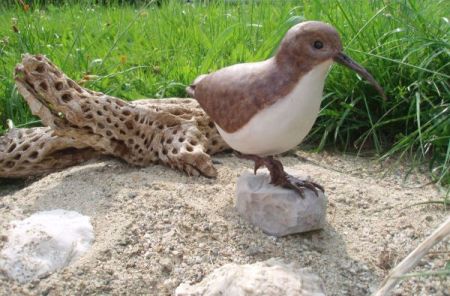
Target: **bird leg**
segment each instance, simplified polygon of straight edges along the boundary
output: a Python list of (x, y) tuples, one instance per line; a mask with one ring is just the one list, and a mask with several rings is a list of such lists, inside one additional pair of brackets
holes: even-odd
[(247, 155), (236, 152), (236, 155), (240, 158), (251, 160), (255, 162), (254, 172), (255, 174), (260, 167), (265, 166), (269, 171), (271, 179), (271, 184), (294, 190), (296, 192), (304, 199), (304, 189), (307, 188), (311, 190), (318, 196), (318, 189), (324, 192), (324, 188), (320, 185), (312, 181), (306, 180), (302, 180), (291, 175), (285, 172), (282, 164), (279, 160), (275, 160), (273, 156), (262, 157), (255, 155)]

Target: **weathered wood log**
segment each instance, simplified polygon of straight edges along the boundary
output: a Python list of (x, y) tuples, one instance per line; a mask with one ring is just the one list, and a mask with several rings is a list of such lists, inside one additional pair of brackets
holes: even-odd
[(14, 129), (0, 138), (0, 177), (20, 178), (48, 173), (81, 163), (99, 155), (99, 153), (80, 142), (68, 137), (56, 135), (54, 131), (48, 127), (37, 127), (39, 128), (18, 129)]
[(212, 163), (210, 155), (228, 149), (212, 122), (194, 99), (148, 99), (129, 102), (81, 87), (62, 72), (45, 57), (40, 55), (34, 56), (26, 54), (15, 70), (15, 78), (18, 90), (27, 102), (33, 114), (39, 116), (47, 128), (13, 129), (0, 139), (0, 177), (22, 177), (46, 173), (84, 161), (100, 154), (105, 154), (118, 157), (133, 165), (146, 166), (150, 164), (161, 163), (183, 171), (190, 175), (202, 175), (215, 178), (217, 172)]

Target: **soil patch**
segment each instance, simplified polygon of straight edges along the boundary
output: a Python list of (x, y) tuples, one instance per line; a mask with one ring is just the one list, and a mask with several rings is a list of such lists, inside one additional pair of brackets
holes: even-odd
[[(137, 169), (120, 161), (110, 159), (92, 162), (45, 176), (26, 187), (4, 192), (0, 197), (0, 235), (4, 235), (10, 220), (24, 218), (37, 211), (56, 209), (74, 210), (91, 217), (96, 237), (92, 249), (74, 264), (43, 279), (20, 285), (0, 274), (0, 295), (70, 295), (91, 294), (170, 295), (181, 282), (198, 282), (215, 269), (227, 263), (253, 263), (275, 257), (283, 258), (287, 262), (294, 262), (318, 274), (324, 281), (329, 295), (366, 295), (372, 293), (390, 269), (411, 251), (449, 215), (442, 206), (432, 204), (408, 207), (415, 203), (443, 199), (439, 189), (433, 185), (426, 185), (429, 181), (424, 174), (411, 173), (405, 181), (406, 170), (402, 165), (388, 171), (369, 159), (324, 153), (320, 154), (301, 153), (310, 161), (303, 161), (297, 157), (282, 157), (282, 161), (289, 170), (306, 174), (325, 187), (329, 199), (327, 225), (324, 230), (278, 238), (270, 237), (250, 225), (239, 216), (234, 208), (235, 181), (240, 174), (252, 168), (252, 164), (227, 154), (213, 157), (219, 173), (218, 178), (191, 177), (160, 165)], [(414, 278), (403, 281), (393, 295), (449, 295), (450, 278)], [(441, 269), (449, 258), (449, 240), (435, 248), (421, 263), (417, 270)], [(5, 243), (0, 240), (0, 248)]]

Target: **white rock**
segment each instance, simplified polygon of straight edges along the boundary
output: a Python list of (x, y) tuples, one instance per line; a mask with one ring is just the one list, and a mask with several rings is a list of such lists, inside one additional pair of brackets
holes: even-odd
[(10, 277), (22, 283), (24, 283), (34, 279), (43, 277), (57, 270), (66, 266), (78, 258), (89, 249), (94, 239), (93, 228), (88, 217), (73, 211), (56, 210), (35, 213), (31, 216), (21, 221), (11, 221), (10, 230), (7, 236), (7, 242), (0, 254), (0, 270), (3, 270)]
[(266, 233), (277, 237), (320, 229), (324, 227), (326, 222), (326, 208), (327, 200), (324, 194), (319, 190), (319, 196), (309, 189), (305, 189), (304, 193), (305, 197), (301, 198), (297, 193), (291, 190), (271, 185), (269, 174), (259, 174), (245, 173), (239, 177), (237, 182), (236, 197), (236, 208), (240, 215), (254, 225), (258, 226)]
[(296, 267), (292, 264), (285, 264), (278, 259), (273, 258), (266, 261), (245, 265), (229, 264), (225, 265), (215, 270), (202, 281), (195, 285), (190, 285), (186, 283), (182, 283), (175, 291), (175, 296), (199, 296), (203, 295), (212, 296), (218, 295), (225, 296), (242, 296), (247, 295), (270, 296), (277, 296), (282, 295), (291, 296), (320, 296), (325, 295), (325, 289), (322, 280), (316, 275)]

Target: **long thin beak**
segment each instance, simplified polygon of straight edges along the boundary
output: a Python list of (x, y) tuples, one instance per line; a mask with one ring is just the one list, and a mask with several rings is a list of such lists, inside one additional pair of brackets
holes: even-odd
[(385, 101), (387, 98), (385, 94), (383, 89), (367, 70), (358, 64), (346, 55), (341, 52), (339, 54), (334, 57), (334, 61), (343, 65), (353, 70), (368, 81), (378, 92)]

